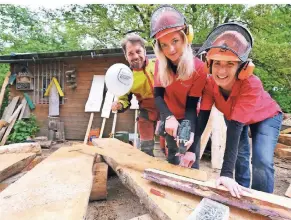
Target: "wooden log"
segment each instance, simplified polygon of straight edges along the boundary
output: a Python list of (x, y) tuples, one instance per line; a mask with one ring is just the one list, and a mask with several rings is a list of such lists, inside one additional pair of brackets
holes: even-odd
[(1, 219), (18, 220), (45, 219), (64, 220), (62, 219), (79, 220), (83, 220), (86, 213), (93, 180), (92, 175), (92, 169), (95, 153), (93, 147), (83, 146), (78, 146), (79, 151), (74, 147), (64, 147), (59, 149), (17, 181), (0, 193), (0, 213)]
[(203, 181), (207, 181), (207, 173), (203, 171), (199, 170), (186, 168), (170, 164), (157, 158), (154, 158), (146, 154), (134, 147), (130, 145), (116, 139), (110, 138), (104, 138), (102, 139), (93, 139), (93, 143), (95, 146), (96, 152), (101, 155), (115, 158), (119, 164), (128, 168), (134, 169), (139, 171), (143, 171), (148, 168), (154, 168), (174, 173), (178, 175), (181, 175)]
[(35, 141), (40, 144), (41, 148), (43, 148), (47, 149), (51, 148), (52, 142), (52, 140), (47, 140), (49, 141)]
[(283, 144), (291, 146), (291, 134), (280, 134), (278, 140), (278, 142)]
[(94, 116), (94, 113), (92, 113), (91, 112), (90, 117), (87, 128), (83, 143), (86, 144), (87, 144), (88, 139), (89, 135), (91, 129)]
[(9, 184), (5, 183), (0, 183), (0, 192), (1, 192), (9, 186)]
[(94, 163), (99, 163), (104, 162), (104, 161), (101, 155), (97, 154), (95, 159)]
[(279, 158), (283, 159), (287, 159), (291, 160), (291, 148), (278, 148), (280, 149), (276, 149), (275, 153)]
[(34, 153), (38, 155), (41, 155), (41, 148), (39, 144), (40, 143), (17, 143), (15, 144), (5, 145), (0, 147), (0, 154), (20, 153)]
[(105, 163), (95, 163), (93, 167), (93, 183), (90, 196), (90, 201), (94, 201), (106, 199), (107, 197), (107, 181), (108, 169), (108, 165)]
[(287, 134), (291, 133), (291, 127), (290, 127), (288, 128), (287, 128), (281, 131), (280, 134)]
[(1, 88), (0, 97), (0, 108), (2, 107), (3, 99), (4, 99), (5, 91), (9, 81), (9, 78), (11, 74), (11, 72), (7, 72), (7, 73), (4, 80)]
[[(191, 207), (195, 208), (198, 205), (202, 198), (201, 197), (160, 185), (157, 184), (142, 178), (142, 171), (137, 170), (135, 169), (129, 168), (119, 163), (120, 161), (119, 157), (123, 157), (125, 153), (117, 152), (120, 154), (112, 154), (108, 156), (104, 156), (106, 163), (112, 167), (117, 174), (124, 185), (134, 194), (139, 197), (141, 202), (150, 212), (153, 219), (167, 220), (176, 219), (187, 219), (193, 210), (188, 208)], [(240, 209), (230, 206), (230, 219), (241, 220), (265, 220), (270, 219), (263, 216), (256, 214)], [(170, 195), (172, 199), (170, 200), (155, 195), (150, 192), (152, 188), (157, 189), (163, 193)], [(164, 161), (160, 160), (155, 160), (157, 159), (149, 156), (149, 161), (156, 162), (160, 163), (159, 167), (164, 167)], [(125, 158), (128, 159), (137, 160), (141, 162), (143, 161), (142, 157), (138, 158), (133, 157), (131, 158)], [(95, 150), (100, 153), (100, 148), (99, 150), (96, 146)], [(172, 168), (167, 171), (171, 172)]]
[(22, 170), (36, 157), (36, 154), (32, 153), (24, 153), (20, 154), (4, 154), (0, 155), (0, 182), (13, 175), (20, 172)]
[(283, 197), (254, 190), (251, 189), (252, 193), (248, 193), (240, 199), (231, 196), (227, 189), (221, 186), (217, 188), (214, 182), (212, 181), (203, 182), (188, 178), (154, 169), (146, 169), (144, 172), (143, 177), (148, 180), (186, 192), (197, 195), (217, 201), (228, 205), (235, 206), (239, 208), (266, 216), (272, 218), (287, 219), (291, 219), (291, 200)]
[(290, 199), (291, 197), (291, 184), (290, 184), (285, 194), (285, 196), (289, 197)]

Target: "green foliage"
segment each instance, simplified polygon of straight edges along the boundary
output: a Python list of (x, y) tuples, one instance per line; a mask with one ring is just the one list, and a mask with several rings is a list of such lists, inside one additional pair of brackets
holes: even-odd
[[(5, 31), (0, 32), (0, 54), (35, 52), (62, 51), (86, 49), (94, 49), (120, 47), (120, 42), (126, 32), (133, 30), (141, 30), (140, 34), (149, 42), (150, 23), (151, 13), (159, 6), (154, 4), (120, 4), (116, 5), (110, 4), (69, 5), (53, 10), (48, 10), (41, 8), (34, 10), (24, 6), (2, 4), (0, 8), (0, 29)], [(273, 93), (273, 97), (279, 102), (284, 111), (290, 111), (289, 93), (291, 89), (291, 43), (290, 39), (291, 33), (291, 5), (253, 5), (255, 6), (236, 4), (194, 4), (182, 5), (174, 5), (187, 17), (187, 22), (193, 26), (195, 34), (193, 43), (202, 44), (209, 32), (219, 24), (230, 21), (240, 21), (250, 29), (254, 38), (254, 47), (251, 56), (256, 66), (255, 73), (262, 81), (266, 90)], [(7, 71), (7, 66), (0, 65), (0, 84)]]
[(32, 137), (33, 136), (39, 131), (39, 127), (37, 124), (36, 118), (32, 113), (29, 119), (26, 119), (18, 120), (15, 124), (13, 128), (13, 132), (9, 135), (8, 141), (9, 141), (12, 143), (19, 143), (25, 141), (28, 137)]

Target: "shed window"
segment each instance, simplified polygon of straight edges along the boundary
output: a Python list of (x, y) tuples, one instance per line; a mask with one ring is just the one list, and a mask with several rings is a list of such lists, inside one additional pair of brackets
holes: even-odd
[[(64, 63), (60, 61), (52, 61), (54, 62), (44, 63), (36, 63), (29, 66), (30, 70), (33, 71), (34, 79), (34, 88), (35, 88), (33, 92), (33, 102), (36, 104), (49, 104), (49, 98), (48, 96), (44, 96), (46, 90), (50, 83), (52, 79), (52, 77), (55, 77), (58, 81), (64, 93), (64, 80), (65, 82), (64, 75)], [(63, 97), (60, 97), (60, 104), (64, 104), (64, 100)]]

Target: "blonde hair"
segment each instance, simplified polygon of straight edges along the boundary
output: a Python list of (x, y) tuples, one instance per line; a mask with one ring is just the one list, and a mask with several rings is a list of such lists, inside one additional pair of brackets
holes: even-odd
[[(190, 78), (195, 70), (194, 61), (193, 63), (194, 56), (190, 44), (188, 44), (187, 38), (184, 32), (182, 31), (181, 30), (184, 42), (184, 48), (183, 53), (179, 61), (177, 68), (178, 80), (186, 80)], [(154, 47), (154, 51), (157, 58), (159, 62), (158, 69), (158, 76), (163, 87), (167, 87), (169, 85), (173, 82), (172, 71), (171, 67), (169, 66), (169, 62), (171, 62), (163, 53), (159, 43), (157, 39)]]

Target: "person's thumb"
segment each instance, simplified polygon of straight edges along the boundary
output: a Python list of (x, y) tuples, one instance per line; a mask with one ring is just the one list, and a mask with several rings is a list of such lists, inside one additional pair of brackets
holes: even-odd
[(220, 178), (216, 180), (216, 184), (215, 184), (217, 188), (220, 184), (221, 186), (221, 182), (222, 183)]

